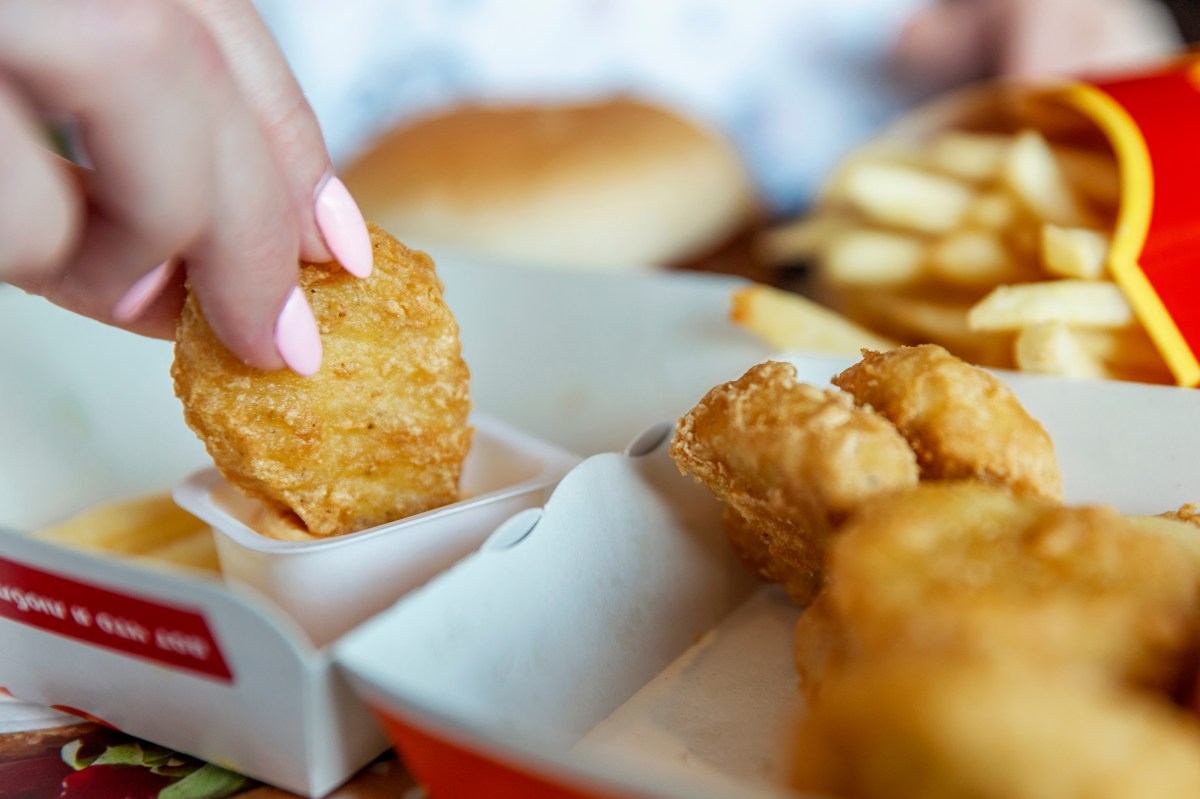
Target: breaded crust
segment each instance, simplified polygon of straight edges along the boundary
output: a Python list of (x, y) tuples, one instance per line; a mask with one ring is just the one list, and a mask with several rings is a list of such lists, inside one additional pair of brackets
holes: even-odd
[(915, 450), (924, 479), (953, 479), (968, 478), (1009, 487), (1012, 491), (1056, 501), (1062, 500), (1062, 480), (1051, 439), (1042, 426), (1025, 411), (1009, 388), (988, 372), (958, 359), (938, 345), (926, 344), (881, 353), (864, 350), (862, 360), (833, 378), (833, 383), (853, 395), (860, 405), (869, 406), (893, 422)]
[(1128, 519), (1102, 507), (1066, 508), (971, 481), (940, 481), (869, 499), (841, 528), (830, 552), (827, 587), (796, 625), (796, 658), (809, 701), (794, 749), (794, 787), (805, 793), (863, 799), (922, 797), (934, 799), (1089, 797), (1102, 799), (1148, 796), (1182, 798), (1200, 794), (1200, 723), (1175, 700), (1191, 687), (1200, 628), (1200, 562), (1189, 524), (1157, 518)]
[(294, 513), (314, 535), (336, 535), (360, 530), (457, 501), (461, 467), (470, 445), (468, 369), (461, 356), (457, 324), (445, 302), (432, 259), (407, 248), (376, 226), (370, 226), (375, 268), (369, 279), (354, 278), (335, 264), (302, 264), (299, 281), (317, 319), (325, 352), (320, 371), (309, 378), (285, 370), (266, 372), (245, 365), (217, 340), (190, 291), (179, 322), (172, 374), (188, 425), (199, 435), (220, 472), (239, 489), (283, 514)]
[(796, 663), (809, 696), (820, 691), (832, 672), (897, 651), (923, 651), (998, 659), (1018, 658), (1043, 668), (1069, 667), (1090, 676), (1171, 691), (1185, 681), (1200, 634), (1200, 556), (1179, 534), (1194, 528), (1164, 519), (1151, 526), (1101, 507), (1065, 508), (971, 481), (931, 482), (866, 501), (841, 528), (827, 560), (828, 586), (814, 605), (820, 613), (803, 615), (797, 626)]
[(909, 652), (862, 664), (840, 676), (812, 707), (794, 746), (792, 787), (805, 796), (842, 797), (846, 799), (980, 799), (987, 796), (1014, 799), (1128, 799), (1135, 797), (1186, 799), (1200, 795), (1200, 724), (1165, 699), (1105, 683), (1081, 681), (1071, 671), (1049, 670), (1015, 660), (994, 662)]
[(905, 440), (888, 421), (869, 409), (856, 408), (851, 398), (843, 393), (797, 382), (793, 365), (767, 361), (751, 368), (740, 379), (715, 387), (679, 421), (669, 451), (682, 473), (691, 475), (739, 513), (750, 529), (761, 535), (771, 556), (783, 562), (776, 574), (786, 574), (788, 592), (801, 602), (811, 598), (820, 587), (826, 541), (834, 528), (862, 499), (881, 491), (917, 483), (918, 473), (915, 457)]

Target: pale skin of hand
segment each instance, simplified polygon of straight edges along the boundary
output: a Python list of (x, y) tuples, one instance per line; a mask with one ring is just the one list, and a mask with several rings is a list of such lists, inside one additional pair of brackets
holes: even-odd
[[(361, 214), (333, 172), (317, 122), (285, 62), (248, 0), (0, 0), (0, 278), (78, 313), (146, 335), (171, 339), (183, 298), (185, 273), (214, 331), (231, 351), (255, 367), (313, 373), (320, 364), (320, 341), (309, 306), (296, 288), (299, 261), (339, 261), (348, 271), (365, 278), (371, 267), (371, 246)], [(43, 118), (65, 116), (77, 124), (91, 167), (83, 170), (58, 158), (47, 148)]]
[(1153, 0), (934, 0), (910, 20), (896, 45), (897, 64), (911, 76), (925, 80), (933, 90), (992, 76), (1043, 77), (1102, 74), (1142, 67), (1180, 51), (1182, 43), (1168, 12)]

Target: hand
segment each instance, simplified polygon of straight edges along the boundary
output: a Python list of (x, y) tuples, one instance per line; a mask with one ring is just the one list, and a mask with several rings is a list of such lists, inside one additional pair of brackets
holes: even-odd
[[(255, 367), (313, 373), (320, 364), (320, 341), (309, 305), (296, 287), (298, 261), (339, 261), (350, 273), (366, 277), (372, 265), (371, 245), (361, 214), (333, 172), (316, 120), (270, 35), (247, 0), (0, 0), (0, 259), (0, 278), (90, 317), (148, 335), (173, 338), (186, 275), (215, 333), (233, 352)], [(44, 146), (43, 119), (67, 117), (77, 123), (90, 168), (80, 169), (55, 156)]]
[(896, 47), (897, 61), (906, 72), (938, 89), (991, 76), (1063, 76), (1123, 70), (1144, 66), (1180, 50), (1182, 42), (1168, 11), (1155, 0), (938, 0), (913, 17), (904, 30)]

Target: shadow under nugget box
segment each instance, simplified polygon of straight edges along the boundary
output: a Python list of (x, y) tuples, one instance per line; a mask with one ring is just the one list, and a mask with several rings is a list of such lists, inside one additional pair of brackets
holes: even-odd
[[(622, 454), (588, 458), (561, 482), (539, 516), (532, 510), (470, 557), (339, 641), (335, 657), (381, 719), (408, 767), (433, 796), (625, 799), (738, 799), (787, 796), (788, 741), (803, 704), (792, 659), (792, 629), (801, 612), (776, 587), (758, 588), (723, 538), (720, 506), (707, 490), (680, 474), (666, 453), (669, 425)], [(1054, 439), (1070, 504), (1106, 504), (1128, 513), (1161, 513), (1200, 497), (1200, 403), (1190, 389), (1000, 373)], [(850, 362), (829, 358), (792, 359), (802, 381), (824, 385)]]
[[(449, 506), (328, 542), (318, 541), (273, 564), (268, 539), (261, 545), (268, 563), (253, 567), (293, 591), (303, 588), (319, 599), (325, 582), (334, 582), (335, 614), (306, 615), (311, 607), (283, 592), (277, 605), (251, 579), (224, 579), (189, 570), (149, 566), (69, 549), (17, 533), (0, 531), (0, 687), (20, 699), (75, 713), (288, 790), (315, 797), (327, 794), (388, 747), (378, 723), (333, 665), (330, 647), (313, 645), (309, 630), (330, 641), (479, 545), (510, 515), (523, 507), (538, 506), (578, 458), (490, 420), (477, 420), (480, 434), (464, 467), (464, 490), (477, 493)], [(365, 567), (382, 559), (395, 575)], [(323, 576), (321, 558), (332, 558)], [(242, 538), (258, 535), (243, 528)]]

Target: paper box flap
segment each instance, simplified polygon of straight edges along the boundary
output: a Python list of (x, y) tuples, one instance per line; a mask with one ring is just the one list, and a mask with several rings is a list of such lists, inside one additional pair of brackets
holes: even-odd
[(0, 685), (21, 699), (82, 713), (136, 735), (293, 790), (318, 795), (336, 786), (346, 775), (383, 749), (383, 738), (361, 703), (332, 670), (327, 653), (309, 648), (293, 622), (268, 604), (240, 595), (214, 579), (186, 579), (174, 571), (162, 571), (68, 550), (16, 534), (0, 532), (0, 652), (37, 651), (35, 658), (6, 657), (0, 661)]
[(417, 706), (505, 737), (527, 738), (557, 748), (568, 747), (749, 595), (755, 584), (742, 567), (729, 559), (717, 503), (708, 491), (680, 475), (662, 445), (651, 458), (608, 454), (587, 459), (560, 483), (532, 531), (505, 547), (487, 546), (423, 589), (346, 637), (335, 648), (335, 657), (366, 683), (396, 687)]

